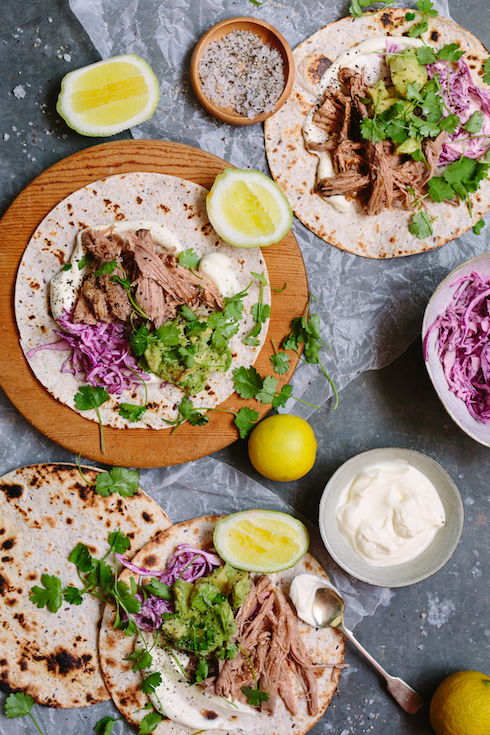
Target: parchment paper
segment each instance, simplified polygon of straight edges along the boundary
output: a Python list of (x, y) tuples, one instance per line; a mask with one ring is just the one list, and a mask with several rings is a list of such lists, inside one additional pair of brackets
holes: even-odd
[[(283, 3), (269, 2), (259, 7), (246, 0), (137, 0), (69, 0), (70, 6), (103, 58), (122, 53), (137, 53), (150, 64), (160, 82), (161, 97), (154, 116), (131, 132), (135, 138), (169, 139), (203, 148), (242, 168), (258, 169), (268, 174), (261, 124), (244, 127), (226, 125), (209, 116), (199, 105), (190, 86), (189, 67), (193, 47), (208, 28), (223, 19), (240, 15), (254, 16), (270, 23), (284, 35), (292, 48), (321, 27), (347, 13), (348, 3), (343, 1), (313, 2), (306, 0), (289, 0)], [(405, 351), (419, 334), (424, 310), (429, 297), (442, 278), (461, 262), (490, 248), (490, 227), (486, 227), (480, 236), (469, 233), (435, 251), (388, 261), (369, 260), (343, 252), (327, 244), (296, 220), (293, 229), (305, 261), (311, 291), (317, 299), (312, 310), (321, 316), (323, 338), (332, 350), (322, 349), (323, 364), (339, 390), (363, 371), (384, 367)], [(319, 406), (332, 395), (332, 389), (318, 367), (302, 364), (293, 378), (294, 395)], [(285, 411), (307, 417), (315, 410), (290, 399)], [(437, 11), (449, 18), (448, 1), (434, 2)], [(396, 4), (412, 6), (411, 2)]]
[[(288, 512), (301, 517), (296, 511), (274, 493), (235, 469), (209, 456), (181, 466), (140, 471), (141, 487), (159, 503), (174, 523), (205, 514), (226, 514), (257, 507)], [(57, 446), (33, 429), (3, 396), (0, 405), (0, 476), (21, 465), (52, 461), (65, 462), (76, 462), (76, 456)], [(372, 615), (379, 604), (387, 604), (393, 594), (390, 590), (370, 586), (349, 577), (332, 561), (326, 552), (317, 529), (302, 517), (308, 526), (311, 539), (310, 551), (320, 562), (343, 595), (346, 603), (346, 625), (352, 628), (366, 615)], [(46, 735), (57, 732), (75, 735), (88, 735), (99, 720), (106, 715), (118, 716), (112, 703), (108, 702), (86, 708), (67, 710), (53, 710), (36, 706), (33, 712)], [(4, 714), (4, 708), (0, 707), (0, 735), (22, 735), (35, 730), (34, 725), (26, 720), (8, 720)], [(113, 735), (129, 735), (135, 731), (122, 721), (115, 726)], [(325, 735), (329, 730), (328, 715), (324, 722), (317, 724), (311, 732), (315, 735)]]

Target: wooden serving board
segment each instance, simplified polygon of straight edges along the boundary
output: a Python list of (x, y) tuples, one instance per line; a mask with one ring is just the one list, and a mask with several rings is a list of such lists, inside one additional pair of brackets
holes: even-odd
[[(1, 339), (0, 362), (0, 384), (12, 402), (28, 421), (53, 441), (76, 453), (81, 452), (84, 457), (110, 464), (133, 467), (157, 467), (183, 463), (212, 453), (234, 442), (239, 437), (231, 414), (214, 411), (209, 413), (209, 422), (202, 427), (183, 424), (171, 435), (171, 429), (115, 429), (104, 427), (106, 453), (100, 452), (99, 427), (52, 397), (35, 378), (21, 350), (13, 307), (15, 280), (20, 259), (35, 229), (52, 208), (73, 191), (106, 176), (139, 171), (154, 172), (181, 177), (210, 189), (216, 176), (231, 164), (198, 148), (171, 142), (150, 140), (108, 142), (86, 149), (59, 162), (40, 175), (17, 197), (0, 222), (1, 271), (0, 286)], [(282, 293), (272, 292), (272, 310), (268, 336), (255, 365), (261, 375), (274, 374), (269, 358), (273, 352), (272, 339), (279, 345), (288, 332), (293, 318), (304, 314), (308, 299), (308, 287), (305, 267), (298, 244), (291, 232), (279, 243), (263, 250), (272, 287), (280, 290), (287, 282), (287, 289)], [(262, 419), (271, 407), (252, 401), (245, 401), (234, 393), (220, 407), (236, 410), (247, 405), (256, 409)], [(299, 359), (295, 353), (290, 353), (290, 370), (285, 376), (277, 376), (279, 387), (289, 381)]]

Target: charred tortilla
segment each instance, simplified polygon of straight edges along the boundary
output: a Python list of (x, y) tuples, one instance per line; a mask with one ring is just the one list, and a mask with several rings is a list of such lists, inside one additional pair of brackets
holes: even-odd
[[(117, 494), (101, 497), (81, 479), (78, 469), (74, 465), (41, 464), (16, 470), (0, 478), (0, 649), (0, 688), (9, 691), (23, 691), (30, 695), (40, 704), (58, 708), (81, 707), (110, 699), (99, 668), (97, 639), (99, 622), (104, 608), (103, 602), (85, 594), (81, 605), (63, 604), (55, 615), (46, 608), (38, 609), (28, 596), (34, 585), (40, 585), (43, 573), (60, 577), (63, 586), (81, 587), (75, 565), (68, 561), (68, 556), (79, 542), (86, 543), (94, 557), (101, 558), (109, 548), (107, 540), (109, 533), (119, 528), (131, 539), (130, 556), (161, 531), (170, 525), (169, 519), (156, 502), (140, 490), (130, 498), (123, 498)], [(84, 468), (85, 475), (92, 483), (99, 470)]]
[[(402, 36), (414, 23), (405, 21), (406, 9), (388, 9), (380, 13), (366, 15), (361, 18), (347, 17), (324, 27), (302, 43), (294, 50), (296, 77), (291, 95), (282, 108), (265, 122), (265, 141), (268, 160), (272, 175), (287, 197), (296, 216), (312, 231), (327, 242), (351, 253), (372, 258), (390, 258), (418, 253), (438, 247), (461, 235), (480, 219), (490, 206), (490, 180), (484, 180), (479, 190), (471, 197), (473, 210), (470, 216), (466, 202), (460, 202), (458, 206), (425, 200), (427, 212), (436, 219), (433, 223), (433, 234), (423, 241), (408, 231), (413, 212), (398, 208), (384, 211), (377, 215), (367, 216), (358, 200), (352, 203), (347, 213), (339, 213), (314, 190), (318, 158), (305, 149), (302, 133), (303, 122), (316, 101), (315, 88), (325, 71), (340, 53), (370, 38), (393, 35)], [(458, 43), (465, 52), (464, 56), (475, 82), (482, 87), (486, 87), (482, 79), (482, 65), (489, 53), (473, 35), (450, 20), (439, 17), (428, 18), (429, 30), (422, 36), (425, 41), (438, 48), (450, 43)]]
[[(244, 345), (243, 338), (256, 325), (250, 310), (258, 300), (260, 284), (249, 274), (267, 272), (265, 261), (259, 248), (235, 248), (223, 242), (212, 228), (206, 214), (205, 199), (208, 191), (197, 184), (176, 177), (154, 173), (137, 172), (108, 177), (75, 191), (55, 207), (41, 223), (30, 240), (20, 264), (16, 283), (15, 311), (22, 349), (26, 355), (33, 348), (60, 340), (55, 331), (61, 329), (51, 316), (49, 304), (49, 283), (71, 256), (78, 232), (86, 227), (137, 220), (148, 220), (167, 227), (180, 241), (183, 249), (191, 248), (201, 257), (207, 253), (218, 251), (225, 253), (232, 261), (232, 266), (241, 290), (253, 282), (244, 301), (244, 313), (238, 333), (232, 337), (231, 346), (233, 357), (231, 367), (226, 373), (212, 372), (205, 389), (192, 398), (195, 408), (217, 406), (234, 392), (233, 369), (240, 366), (250, 367), (256, 361), (267, 334), (267, 323), (262, 327), (258, 346)], [(168, 425), (161, 419), (174, 420), (184, 395), (183, 391), (174, 385), (159, 381), (148, 386), (148, 408), (140, 421), (133, 422), (118, 415), (121, 402), (142, 405), (145, 397), (143, 386), (124, 391), (121, 396), (114, 394), (99, 408), (103, 424), (117, 428), (141, 428), (168, 429)], [(61, 367), (69, 355), (68, 351), (40, 350), (27, 359), (36, 377), (54, 398), (76, 410), (74, 397), (82, 383), (70, 372), (61, 373)], [(86, 418), (98, 421), (94, 410), (80, 412)], [(266, 286), (263, 302), (270, 305), (270, 287)]]
[[(135, 640), (112, 628), (114, 617), (114, 608), (108, 605), (104, 613), (99, 640), (100, 664), (107, 687), (116, 705), (124, 717), (132, 724), (138, 726), (148, 710), (139, 710), (149, 702), (149, 698), (140, 690), (141, 672), (135, 673), (131, 670), (132, 663), (123, 659), (134, 650)], [(285, 735), (293, 732), (297, 735), (302, 735), (311, 728), (324, 712), (335, 692), (340, 675), (340, 669), (323, 669), (318, 674), (318, 683), (320, 706), (317, 716), (309, 716), (305, 697), (297, 696), (298, 712), (293, 717), (279, 697), (273, 716), (262, 713), (253, 718), (253, 727), (245, 731), (254, 735)], [(133, 560), (136, 565), (157, 571), (163, 569), (179, 544), (187, 543), (200, 548), (211, 548), (215, 524), (221, 516), (206, 516), (172, 526), (139, 552)], [(298, 620), (300, 635), (314, 662), (343, 663), (344, 641), (342, 635), (336, 630), (329, 628), (321, 630), (312, 628)], [(292, 579), (298, 574), (308, 572), (327, 578), (322, 568), (310, 554), (306, 554), (293, 568), (280, 573), (275, 578), (275, 582), (287, 596)], [(155, 730), (155, 735), (189, 735), (192, 729), (167, 719), (162, 721)], [(125, 582), (132, 576), (138, 581), (138, 576), (126, 569), (120, 577)], [(232, 733), (246, 732), (238, 727)], [(219, 731), (209, 729), (210, 733)]]

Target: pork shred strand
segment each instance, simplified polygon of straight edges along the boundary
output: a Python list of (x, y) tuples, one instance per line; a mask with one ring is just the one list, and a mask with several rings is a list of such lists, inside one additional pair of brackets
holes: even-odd
[(385, 209), (392, 209), (395, 203), (407, 209), (427, 191), (427, 184), (435, 173), (442, 146), (448, 135), (443, 131), (433, 140), (426, 140), (422, 147), (428, 166), (411, 158), (394, 154), (395, 144), (387, 140), (376, 143), (361, 138), (359, 125), (368, 115), (368, 109), (365, 102), (367, 86), (363, 72), (359, 73), (347, 67), (340, 70), (338, 76), (342, 90), (332, 86), (326, 90), (323, 103), (313, 117), (313, 122), (327, 134), (328, 139), (323, 142), (309, 143), (306, 148), (313, 153), (328, 151), (332, 158), (335, 175), (318, 180), (315, 189), (324, 197), (339, 195), (357, 197), (363, 202), (364, 210), (370, 216), (378, 214)]
[(204, 276), (197, 275), (180, 265), (173, 249), (161, 254), (156, 252), (154, 242), (149, 231), (144, 229), (117, 235), (111, 227), (102, 230), (90, 229), (82, 233), (82, 243), (95, 258), (96, 270), (103, 264), (116, 260), (118, 266), (112, 274), (90, 275), (84, 282), (74, 312), (74, 321), (89, 324), (100, 322), (128, 321), (133, 309), (124, 286), (113, 280), (112, 276), (128, 277), (135, 288), (135, 297), (138, 304), (157, 328), (167, 321), (176, 317), (178, 306), (185, 304), (193, 309), (203, 306), (212, 310), (225, 308), (223, 298), (212, 282)]
[(282, 698), (288, 710), (294, 715), (297, 711), (297, 704), (291, 675), (298, 679), (305, 693), (309, 714), (313, 716), (319, 712), (319, 700), (316, 673), (320, 665), (313, 663), (299, 632), (295, 614), (283, 593), (271, 581), (269, 577), (264, 576), (252, 585), (250, 592), (236, 616), (237, 631), (233, 639), (239, 648), (236, 658), (219, 662), (219, 671), (214, 688), (214, 693), (227, 698), (243, 698), (241, 687), (254, 684), (251, 661), (260, 690), (269, 694), (269, 700), (261, 704), (262, 711), (273, 715), (278, 696)]

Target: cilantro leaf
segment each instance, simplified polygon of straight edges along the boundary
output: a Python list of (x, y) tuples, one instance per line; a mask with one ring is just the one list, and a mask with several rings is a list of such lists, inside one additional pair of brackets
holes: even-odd
[(433, 232), (432, 225), (432, 219), (428, 213), (424, 212), (420, 212), (413, 215), (412, 221), (409, 228), (411, 233), (416, 236), (420, 239), (424, 239), (428, 237)]
[(257, 411), (248, 407), (242, 407), (238, 412), (234, 420), (234, 422), (239, 431), (240, 437), (244, 440), (248, 435), (256, 423), (259, 417), (259, 415)]
[(363, 12), (362, 8), (368, 7), (374, 4), (390, 5), (393, 4), (394, 0), (352, 0), (349, 8), (349, 12), (352, 16), (357, 17), (363, 17)]
[(482, 113), (476, 110), (471, 116), (467, 122), (462, 127), (470, 133), (476, 133), (480, 132), (483, 126), (484, 117)]
[(460, 47), (458, 43), (451, 43), (445, 45), (441, 50), (437, 52), (438, 58), (442, 60), (452, 61), (456, 62), (463, 56), (464, 52)]
[(420, 23), (413, 26), (408, 30), (408, 37), (418, 37), (428, 30), (428, 24), (427, 20), (423, 19)]
[(429, 0), (417, 0), (416, 7), (425, 15), (432, 17), (438, 17), (438, 12), (434, 8), (433, 3)]
[(39, 608), (47, 607), (50, 612), (54, 613), (58, 611), (62, 605), (63, 600), (62, 595), (61, 581), (53, 575), (44, 574), (40, 577), (45, 589), (38, 586), (33, 587), (29, 594), (31, 601)]
[(263, 304), (257, 303), (252, 306), (251, 311), (252, 315), (257, 323), (263, 323), (270, 317), (271, 311), (271, 307), (267, 304)]
[(74, 397), (76, 408), (80, 410), (85, 410), (96, 409), (109, 399), (109, 395), (106, 389), (100, 386), (94, 387), (90, 385), (85, 385), (80, 387), (79, 391)]
[(155, 578), (152, 577), (149, 584), (146, 585), (144, 589), (148, 592), (158, 597), (168, 601), (173, 601), (173, 595), (170, 589), (169, 585), (160, 582)]
[(189, 248), (179, 253), (178, 259), (180, 265), (191, 270), (196, 269), (199, 263), (200, 258), (192, 248)]
[(281, 375), (286, 373), (289, 369), (289, 363), (290, 359), (288, 354), (285, 352), (278, 352), (270, 356), (270, 360), (274, 368), (274, 372)]
[(83, 543), (79, 542), (70, 554), (68, 558), (70, 562), (74, 563), (81, 572), (90, 572), (94, 567), (94, 561), (87, 546)]
[(113, 727), (116, 722), (121, 720), (123, 718), (113, 718), (109, 716), (106, 716), (95, 724), (94, 730), (101, 735), (111, 735)]
[(277, 379), (272, 376), (266, 376), (263, 380), (263, 385), (260, 391), (257, 392), (255, 396), (256, 400), (264, 404), (272, 403), (274, 398), (278, 383)]
[(263, 380), (260, 375), (254, 367), (246, 368), (242, 366), (233, 370), (234, 386), (236, 391), (243, 399), (250, 399), (255, 397), (258, 392), (263, 388)]
[(82, 591), (72, 586), (69, 586), (63, 590), (63, 599), (70, 604), (80, 605), (83, 601)]
[(139, 357), (143, 355), (148, 346), (156, 341), (155, 335), (150, 335), (149, 330), (147, 325), (142, 324), (137, 331), (133, 331), (130, 338), (130, 346), (135, 355)]
[(282, 387), (282, 389), (276, 393), (273, 399), (272, 403), (272, 407), (275, 409), (282, 407), (285, 407), (287, 400), (291, 397), (293, 389), (291, 385), (287, 384)]
[(459, 118), (455, 113), (451, 113), (446, 117), (441, 119), (438, 124), (440, 129), (445, 131), (450, 134), (454, 133), (460, 122)]
[(179, 309), (179, 312), (187, 321), (192, 322), (197, 320), (198, 318), (196, 314), (185, 304), (182, 304)]
[(209, 668), (208, 663), (205, 659), (199, 659), (195, 671), (196, 683), (200, 683), (205, 680), (208, 676), (209, 672)]
[(483, 80), (486, 84), (490, 85), (490, 57), (483, 63), (482, 68), (485, 73), (483, 76)]
[(423, 100), (420, 92), (420, 88), (418, 82), (411, 83), (407, 81), (407, 99), (414, 100), (422, 104)]
[(154, 692), (156, 688), (161, 684), (162, 680), (162, 675), (158, 672), (154, 672), (144, 679), (141, 683), (141, 689), (145, 694), (149, 694)]
[(140, 405), (125, 403), (121, 403), (118, 412), (119, 416), (132, 422), (136, 422), (140, 420), (146, 411), (146, 405)]
[(97, 277), (106, 274), (112, 275), (113, 271), (118, 267), (118, 262), (114, 259), (110, 261), (103, 263), (101, 267), (95, 271), (93, 275)]
[(155, 711), (149, 713), (141, 720), (140, 724), (139, 735), (148, 735), (154, 731), (158, 725), (163, 719), (163, 716)]
[(126, 468), (118, 467), (114, 467), (108, 472), (102, 472), (97, 475), (96, 480), (96, 487), (95, 492), (103, 497), (106, 497), (111, 494), (116, 492), (123, 497), (130, 497), (138, 492), (139, 480), (139, 473), (135, 470), (130, 470)]
[[(181, 333), (176, 325), (166, 324), (161, 326), (156, 330), (155, 335), (159, 342), (160, 342), (166, 346), (176, 346), (181, 344)], [(195, 319), (195, 314), (189, 308), (189, 310), (194, 318), (192, 321)]]
[(179, 406), (179, 412), (184, 420), (188, 420), (191, 425), (194, 426), (196, 425), (201, 426), (207, 423), (209, 419), (206, 415), (194, 408), (192, 401), (185, 396)]
[(408, 21), (413, 21), (415, 18), (416, 17), (414, 12), (407, 12), (405, 16), (405, 20)]
[(480, 235), (482, 229), (485, 225), (485, 220), (481, 219), (472, 227), (473, 231), (476, 235)]
[(15, 694), (10, 694), (5, 701), (5, 711), (6, 717), (12, 719), (28, 715), (34, 704), (33, 698), (29, 695), (22, 692)]
[(64, 271), (68, 271), (72, 269), (72, 265), (71, 263), (67, 263), (63, 266), (62, 270)]
[(369, 139), (372, 143), (376, 143), (382, 141), (386, 136), (385, 129), (382, 123), (381, 123), (375, 118), (365, 118), (361, 123), (360, 128), (361, 134), (364, 139)]
[(442, 177), (434, 177), (429, 181), (428, 190), (429, 195), (434, 202), (441, 202), (445, 200), (452, 200), (454, 197), (454, 191), (451, 185)]
[(118, 530), (110, 533), (108, 537), (108, 540), (111, 547), (116, 553), (124, 554), (130, 547), (131, 543), (129, 538), (119, 529)]
[(78, 269), (81, 270), (87, 265), (95, 260), (94, 255), (90, 252), (88, 252), (81, 258), (78, 264)]
[(243, 693), (247, 696), (249, 705), (257, 707), (260, 706), (261, 702), (267, 702), (269, 698), (269, 693), (264, 692), (257, 688), (253, 689), (245, 686), (241, 688)]
[(428, 46), (422, 46), (416, 49), (416, 54), (419, 64), (424, 65), (436, 62), (436, 55), (434, 49)]

